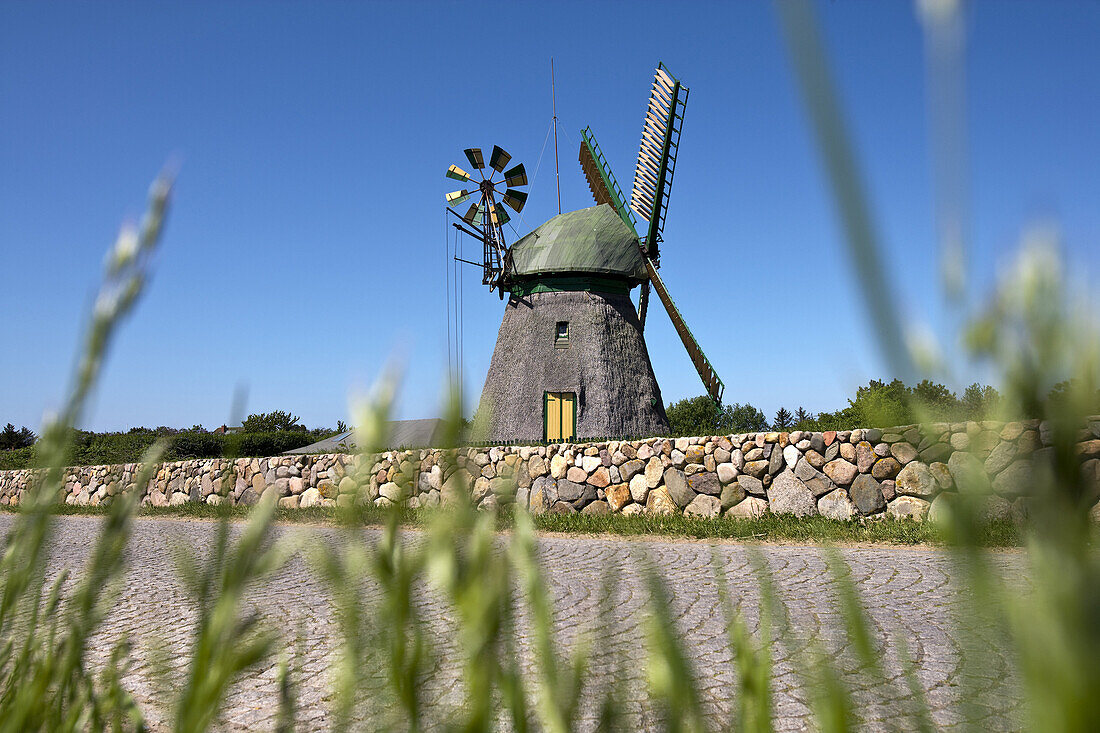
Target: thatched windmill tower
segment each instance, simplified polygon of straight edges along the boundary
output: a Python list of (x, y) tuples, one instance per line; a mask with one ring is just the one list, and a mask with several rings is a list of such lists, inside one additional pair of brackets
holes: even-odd
[[(495, 200), (498, 185), (524, 185), (527, 181), (521, 164), (506, 172), (501, 183), (482, 177), (477, 193), (463, 189), (446, 196), (451, 206), (479, 193), (480, 199), (455, 226), (484, 243), (483, 283), (509, 296), (474, 425), (474, 438), (492, 441), (558, 441), (603, 437), (636, 437), (666, 434), (669, 426), (643, 335), (649, 287), (654, 286), (712, 397), (721, 401), (722, 383), (694, 339), (658, 276), (659, 251), (687, 90), (658, 66), (646, 119), (629, 210), (590, 130), (583, 131), (580, 158), (597, 206), (557, 215), (508, 247), (501, 228), (509, 216)], [(527, 195), (508, 187), (502, 202), (520, 212)], [(489, 168), (501, 173), (511, 156), (495, 147)], [(466, 155), (477, 172), (485, 169), (480, 149), (467, 149)], [(474, 179), (453, 165), (447, 175), (463, 182)], [(645, 219), (646, 233), (639, 237), (631, 209)], [(642, 286), (638, 310), (630, 299), (631, 289)]]
[(666, 434), (669, 427), (630, 291), (648, 278), (636, 235), (609, 205), (603, 205), (557, 215), (511, 246), (511, 269), (508, 299), (482, 395), (475, 430), (487, 440), (565, 440), (576, 437), (644, 436)]

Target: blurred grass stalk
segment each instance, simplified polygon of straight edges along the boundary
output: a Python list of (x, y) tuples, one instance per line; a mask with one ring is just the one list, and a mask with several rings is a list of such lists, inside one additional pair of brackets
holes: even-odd
[[(1050, 431), (1050, 447), (1035, 453), (1029, 509), (1027, 590), (1006, 582), (991, 568), (985, 553), (974, 540), (981, 522), (980, 503), (989, 486), (962, 486), (946, 522), (954, 539), (967, 592), (956, 619), (962, 640), (965, 704), (974, 705), (982, 691), (974, 679), (987, 672), (980, 647), (972, 643), (980, 627), (999, 629), (1017, 660), (1031, 730), (1086, 731), (1100, 721), (1100, 559), (1093, 546), (1087, 511), (1097, 498), (1095, 484), (1084, 476), (1076, 442), (1100, 382), (1100, 332), (1088, 306), (1068, 299), (1056, 239), (1047, 232), (1027, 233), (1016, 266), (1002, 279), (990, 305), (973, 320), (965, 336), (972, 356), (999, 369), (1008, 407), (1041, 415)], [(850, 143), (833, 89), (812, 5), (805, 0), (777, 0), (792, 59), (845, 230), (848, 244), (885, 359), (901, 375), (913, 362), (895, 334), (904, 333), (883, 284), (888, 282)], [(958, 298), (965, 287), (966, 191), (962, 7), (956, 0), (919, 0), (918, 7), (928, 38), (937, 209), (947, 296)], [(1059, 402), (1045, 399), (1052, 385), (1070, 378), (1070, 398)]]
[[(148, 279), (148, 264), (160, 236), (172, 187), (172, 176), (164, 173), (151, 187), (148, 210), (138, 226), (125, 225), (107, 256), (102, 284), (97, 295), (83, 347), (78, 356), (73, 383), (62, 411), (43, 429), (40, 473), (31, 485), (5, 541), (0, 566), (0, 731), (99, 729), (141, 725), (141, 714), (121, 685), (129, 645), (125, 637), (118, 642), (98, 679), (86, 665), (87, 641), (109, 612), (120, 585), (135, 496), (121, 496), (112, 502), (111, 511), (88, 559), (84, 574), (68, 592), (68, 572), (61, 572), (51, 583), (47, 580), (46, 551), (52, 525), (52, 510), (63, 489), (64, 462), (72, 427), (81, 420), (88, 397), (97, 381), (116, 329), (138, 300)], [(150, 479), (164, 446), (156, 444), (150, 450), (136, 479), (141, 486)]]
[[(55, 508), (63, 492), (64, 466), (73, 427), (79, 424), (120, 324), (136, 305), (148, 281), (150, 261), (160, 237), (173, 185), (173, 176), (166, 171), (151, 186), (148, 209), (138, 226), (125, 225), (106, 258), (104, 274), (64, 408), (43, 430), (40, 471), (22, 499), (20, 509), (6, 537), (0, 565), (0, 731), (144, 730), (144, 715), (121, 683), (130, 668), (131, 644), (124, 635), (114, 645), (105, 666), (97, 673), (89, 667), (88, 640), (99, 630), (118, 597), (125, 570), (125, 555), (138, 493), (112, 496), (109, 511), (79, 579), (70, 585), (67, 570), (50, 582), (45, 561)], [(215, 719), (229, 687), (238, 674), (269, 655), (276, 637), (270, 629), (261, 629), (258, 615), (242, 613), (245, 589), (279, 568), (294, 548), (285, 542), (263, 547), (269, 533), (274, 497), (258, 506), (238, 543), (230, 543), (227, 517), (219, 525), (217, 542), (208, 558), (180, 556), (177, 561), (185, 586), (194, 593), (200, 611), (187, 676), (173, 691), (176, 711), (175, 730), (187, 731), (207, 730)], [(134, 483), (145, 487), (157, 471), (166, 444), (158, 440), (144, 456)]]

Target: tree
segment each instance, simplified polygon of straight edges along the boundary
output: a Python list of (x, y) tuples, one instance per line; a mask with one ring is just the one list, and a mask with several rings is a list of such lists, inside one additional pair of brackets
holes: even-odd
[(336, 428), (336, 433), (342, 433), (347, 431), (347, 427), (345, 422), (341, 420), (338, 420)]
[(1059, 411), (1063, 411), (1071, 407), (1077, 411), (1081, 411), (1087, 414), (1094, 414), (1100, 411), (1100, 390), (1092, 390), (1079, 380), (1075, 378), (1055, 384), (1048, 394), (1047, 401), (1049, 403), (1048, 407)]
[(719, 434), (723, 411), (715, 401), (707, 395), (701, 395), (696, 397), (682, 399), (670, 405), (666, 411), (672, 436), (694, 436)]
[(997, 390), (990, 385), (985, 385), (975, 382), (966, 388), (960, 401), (960, 410), (964, 419), (977, 421), (989, 419), (999, 407), (1001, 400), (1001, 396)]
[(724, 411), (726, 416), (724, 423), (726, 430), (721, 432), (735, 433), (752, 432), (768, 429), (768, 422), (762, 411), (748, 403), (743, 404), (735, 403), (726, 407)]
[(306, 431), (306, 427), (299, 422), (300, 418), (283, 411), (279, 410), (267, 413), (251, 414), (243, 421), (241, 431), (247, 433), (289, 431)]
[(12, 450), (27, 447), (33, 444), (37, 439), (37, 435), (24, 426), (17, 430), (12, 423), (8, 423), (0, 434), (0, 449), (7, 450)]
[(848, 402), (853, 413), (842, 416), (846, 418), (853, 417), (858, 424), (847, 427), (889, 427), (912, 423), (912, 414), (909, 404), (909, 389), (898, 378), (889, 383), (872, 379), (867, 386), (858, 388), (855, 399)]
[(834, 412), (821, 412), (813, 419), (805, 429), (818, 431), (854, 429), (866, 425), (859, 409), (850, 405)]
[(752, 405), (735, 403), (721, 407), (709, 395), (701, 395), (696, 397), (683, 399), (669, 406), (666, 411), (673, 436), (695, 436), (718, 435), (758, 431), (768, 429), (768, 422), (763, 413)]
[(945, 386), (925, 379), (910, 390), (909, 401), (912, 420), (925, 421), (943, 421), (950, 420), (959, 414), (959, 402), (955, 394)]
[(782, 406), (777, 412), (773, 422), (773, 429), (780, 431), (786, 430), (791, 427), (793, 419), (792, 413)]
[(804, 407), (799, 406), (796, 411), (794, 417), (794, 427), (799, 428), (803, 426), (803, 424), (813, 421), (815, 418), (814, 414), (806, 411)]

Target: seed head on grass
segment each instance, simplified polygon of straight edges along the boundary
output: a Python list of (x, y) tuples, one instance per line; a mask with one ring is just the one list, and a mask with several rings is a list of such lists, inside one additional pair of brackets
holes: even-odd
[[(124, 550), (129, 536), (135, 496), (116, 497), (79, 582), (69, 590), (67, 573), (62, 573), (46, 593), (45, 551), (52, 531), (52, 512), (61, 490), (72, 428), (81, 420), (89, 394), (98, 380), (112, 338), (143, 292), (148, 276), (148, 262), (160, 236), (172, 187), (172, 178), (164, 174), (152, 187), (147, 215), (138, 231), (125, 226), (107, 260), (104, 275), (63, 410), (45, 427), (39, 449), (40, 468), (20, 502), (20, 511), (6, 539), (0, 563), (0, 730), (112, 728), (142, 725), (140, 712), (119, 684), (129, 647), (125, 638), (116, 645), (99, 677), (87, 667), (87, 641), (99, 627), (112, 606), (124, 569)], [(140, 487), (147, 482), (164, 449), (159, 443), (151, 448), (136, 479)]]

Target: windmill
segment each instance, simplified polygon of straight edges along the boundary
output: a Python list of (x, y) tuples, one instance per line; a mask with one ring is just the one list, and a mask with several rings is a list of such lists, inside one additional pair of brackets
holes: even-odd
[[(478, 197), (462, 217), (464, 222), (480, 232), (466, 232), (483, 242), (483, 283), (503, 297), (502, 281), (506, 268), (507, 248), (502, 227), (511, 220), (502, 203), (510, 207), (517, 213), (522, 212), (528, 194), (514, 187), (527, 186), (526, 172), (522, 163), (505, 170), (512, 157), (499, 146), (494, 146), (489, 163), (488, 178), (481, 148), (469, 148), (464, 151), (470, 165), (481, 180), (475, 181), (472, 175), (452, 163), (445, 176), (466, 183), (477, 183), (474, 191), (466, 188), (446, 194), (446, 201), (449, 207), (458, 206), (473, 197)], [(496, 180), (496, 174), (502, 174), (501, 180)], [(496, 190), (501, 186), (506, 187), (503, 192)], [(497, 196), (501, 196), (501, 203), (496, 200)]]
[[(668, 421), (642, 333), (650, 286), (656, 290), (710, 393), (718, 401), (723, 387), (657, 275), (664, 224), (687, 91), (659, 64), (646, 116), (630, 209), (589, 129), (582, 132), (580, 160), (597, 205), (556, 215), (507, 247), (501, 227), (507, 214), (497, 200), (500, 185), (509, 186), (500, 199), (518, 213), (527, 197), (513, 187), (527, 183), (521, 165), (504, 172), (510, 157), (496, 147), (489, 167), (504, 175), (503, 181), (482, 178), (476, 189), (463, 189), (446, 195), (450, 208), (479, 196), (462, 217), (451, 208), (455, 227), (484, 244), (483, 283), (508, 299), (472, 431), (475, 439), (495, 441), (539, 440), (546, 441), (667, 435)], [(468, 149), (465, 154), (476, 171), (485, 169), (479, 149)], [(453, 165), (446, 175), (460, 181), (473, 182), (471, 175)], [(637, 310), (630, 297), (632, 289), (641, 286), (641, 299)], [(643, 220), (644, 232), (639, 236), (634, 213)]]
[(689, 90), (670, 74), (661, 62), (656, 70), (645, 115), (629, 207), (590, 128), (585, 128), (581, 134), (579, 160), (596, 203), (611, 205), (627, 225), (638, 232), (634, 214), (640, 217), (643, 227), (638, 236), (648, 276), (641, 285), (638, 308), (639, 321), (644, 330), (651, 285), (656, 291), (708, 393), (719, 404), (724, 393), (724, 385), (688, 327), (658, 273), (663, 230), (671, 191), (680, 137)]

